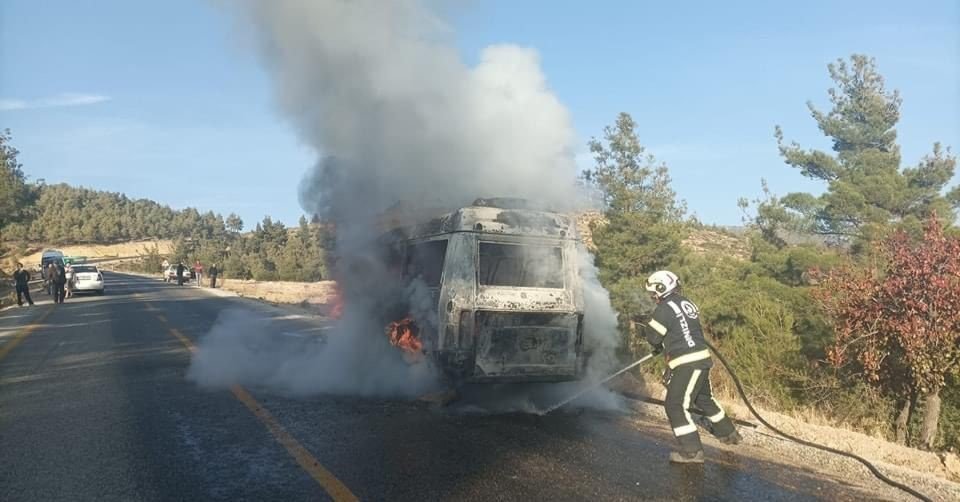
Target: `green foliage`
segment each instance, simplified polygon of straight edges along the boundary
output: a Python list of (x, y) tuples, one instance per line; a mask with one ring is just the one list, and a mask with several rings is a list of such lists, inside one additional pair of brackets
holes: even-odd
[(685, 204), (676, 200), (676, 195), (671, 186), (667, 166), (663, 163), (658, 163), (652, 155), (646, 153), (635, 132), (636, 124), (628, 113), (620, 113), (615, 124), (604, 128), (604, 142), (592, 138), (588, 145), (595, 158), (595, 168), (583, 171), (583, 179), (600, 190), (608, 214), (623, 213), (645, 213), (659, 219), (676, 221), (683, 217), (686, 209)]
[(182, 261), (189, 266), (199, 259), (207, 269), (215, 263), (226, 277), (266, 280), (317, 281), (325, 275), (327, 251), (333, 244), (330, 229), (321, 222), (309, 223), (301, 216), (298, 228), (291, 232), (281, 223), (267, 217), (251, 232), (242, 236), (243, 220), (233, 212), (226, 218), (209, 211), (202, 214), (194, 208), (175, 210), (146, 199), (133, 200), (122, 194), (73, 187), (65, 184), (29, 186), (17, 158), (18, 151), (9, 144), (10, 136), (8, 130), (0, 136), (0, 227), (6, 238), (24, 242), (28, 240), (57, 244), (84, 242), (102, 243), (144, 239), (175, 239), (175, 248), (171, 257), (160, 256), (158, 246), (146, 247), (131, 268), (153, 273), (159, 272), (164, 257), (174, 262)]
[(612, 214), (608, 221), (594, 231), (593, 238), (598, 249), (596, 262), (600, 268), (600, 278), (603, 283), (613, 283), (632, 278), (645, 278), (652, 272), (661, 269), (678, 260), (682, 252), (681, 246), (685, 230), (680, 223), (659, 221), (656, 217), (642, 213)]
[(874, 60), (862, 55), (852, 55), (849, 63), (841, 59), (827, 67), (836, 87), (828, 90), (833, 107), (827, 114), (808, 104), (811, 113), (823, 134), (832, 140), (832, 153), (803, 149), (796, 143), (784, 144), (782, 129), (776, 127), (776, 137), (785, 163), (800, 170), (802, 175), (826, 183), (826, 191), (818, 197), (803, 193), (795, 193), (765, 202), (757, 213), (767, 228), (776, 227), (770, 220), (783, 226), (809, 229), (818, 234), (830, 236), (839, 242), (860, 245), (886, 236), (890, 225), (918, 231), (925, 216), (936, 210), (947, 221), (953, 221), (960, 197), (960, 188), (955, 187), (947, 196), (942, 195), (954, 173), (956, 158), (935, 142), (931, 154), (925, 157), (914, 167), (901, 170), (901, 160), (895, 127), (900, 117), (901, 98), (896, 91), (887, 92)]
[(690, 255), (683, 263), (674, 268), (684, 282), (684, 293), (696, 301), (701, 309), (701, 321), (707, 334), (714, 339), (727, 358), (736, 365), (739, 377), (761, 401), (786, 405), (792, 404), (796, 399), (792, 389), (805, 379), (806, 361), (801, 352), (801, 341), (795, 332), (799, 316), (797, 307), (803, 305), (804, 299), (798, 292), (770, 277), (756, 274), (751, 264), (717, 255)]
[(311, 224), (302, 216), (297, 229), (288, 229), (281, 223), (266, 217), (252, 232), (241, 235), (230, 232), (213, 232), (210, 238), (183, 238), (176, 241), (172, 261), (182, 261), (189, 266), (199, 259), (206, 269), (216, 263), (222, 277), (271, 281), (278, 280), (308, 282), (321, 280), (326, 276), (328, 247), (333, 242), (325, 227), (317, 223)]
[(116, 242), (128, 240), (150, 238), (171, 238), (199, 231), (204, 223), (194, 209), (176, 211), (146, 199), (132, 200), (121, 194), (98, 191), (58, 184), (38, 187), (39, 197), (33, 210), (34, 216), (27, 226), (22, 227), (21, 235), (14, 236), (20, 239), (40, 240), (55, 244), (82, 242)]
[(816, 416), (829, 418), (832, 423), (869, 434), (890, 437), (893, 430), (891, 422), (895, 410), (894, 401), (864, 382), (844, 377), (824, 368), (812, 368), (810, 372), (810, 377), (800, 390), (799, 395), (803, 396), (802, 407), (808, 413), (813, 412)]
[(225, 222), (226, 228), (229, 232), (237, 233), (241, 232), (243, 228), (243, 222), (241, 218), (235, 213), (231, 213), (227, 218)]
[(145, 246), (142, 253), (140, 255), (140, 263), (145, 270), (152, 271), (160, 270), (162, 267), (163, 258), (160, 252), (158, 244), (155, 243), (151, 246)]
[[(791, 193), (777, 198), (762, 179), (763, 196), (755, 201), (740, 200), (738, 204), (745, 212), (752, 204), (757, 212), (747, 218), (758, 234), (742, 284), (760, 286), (761, 295), (781, 302), (792, 317), (792, 332), (807, 363), (787, 385), (795, 385), (792, 395), (798, 404), (814, 405), (835, 419), (867, 427), (872, 421), (877, 429), (889, 434), (895, 407), (902, 405), (904, 394), (868, 384), (859, 373), (878, 361), (905, 362), (909, 359), (901, 348), (885, 355), (862, 348), (863, 342), (876, 339), (871, 333), (878, 321), (870, 313), (870, 281), (884, 274), (869, 273), (869, 265), (886, 259), (872, 244), (883, 241), (898, 230), (915, 240), (921, 238), (923, 222), (931, 212), (942, 215), (941, 223), (952, 223), (960, 203), (960, 187), (948, 188), (957, 162), (948, 149), (935, 142), (932, 152), (913, 167), (901, 168), (900, 150), (895, 138), (901, 100), (897, 92), (887, 92), (873, 60), (856, 54), (847, 61), (839, 60), (828, 67), (836, 88), (828, 90), (833, 107), (826, 113), (808, 105), (822, 133), (832, 140), (832, 151), (805, 150), (795, 143), (786, 144), (779, 126), (775, 130), (783, 161), (807, 177), (825, 183), (823, 194)], [(827, 291), (829, 297), (851, 304), (848, 314), (860, 313), (861, 325), (846, 331), (846, 340), (854, 345), (844, 347), (852, 355), (867, 357), (857, 366), (834, 371), (820, 363), (840, 347), (833, 322), (810, 293)], [(750, 326), (759, 334), (758, 310), (746, 313), (718, 303), (714, 308), (726, 311), (720, 319), (707, 319), (719, 333), (728, 321), (732, 327)], [(916, 252), (903, 254), (905, 262), (893, 268), (904, 270), (925, 267), (938, 261), (920, 259)], [(831, 270), (856, 271), (828, 284), (817, 284), (833, 274)], [(887, 370), (885, 380), (893, 383), (896, 375), (908, 372), (905, 365)], [(915, 291), (893, 294), (908, 303), (925, 296)], [(912, 338), (915, 343), (932, 345), (931, 337)], [(721, 282), (708, 288), (714, 292), (723, 290)], [(752, 283), (750, 275), (764, 280)], [(937, 308), (942, 314), (952, 309)]]
[(125, 262), (118, 264), (118, 267), (123, 270), (145, 273), (156, 273), (162, 270), (162, 263), (165, 258), (160, 252), (159, 246), (156, 242), (151, 245), (144, 246), (138, 254), (138, 259), (131, 262)]
[(960, 376), (955, 373), (948, 376), (947, 383), (942, 394), (943, 404), (940, 420), (940, 428), (938, 436), (938, 448), (955, 452), (960, 452)]
[(28, 219), (35, 194), (35, 190), (26, 183), (26, 177), (17, 158), (19, 151), (10, 144), (11, 136), (9, 129), (0, 132), (0, 238), (10, 225), (21, 223)]
[(667, 167), (646, 153), (635, 133), (635, 123), (628, 113), (620, 113), (615, 124), (604, 129), (604, 141), (590, 140), (590, 147), (596, 162), (594, 168), (583, 172), (584, 181), (599, 191), (605, 204), (605, 222), (593, 228), (593, 239), (596, 246), (596, 263), (600, 271), (600, 282), (611, 292), (611, 301), (620, 314), (620, 328), (624, 341), (623, 346), (635, 353), (640, 349), (630, 329), (630, 321), (645, 316), (651, 309), (643, 285), (647, 276), (658, 269), (665, 268), (682, 256), (683, 227), (681, 220), (685, 212), (684, 203), (678, 203), (671, 187)]

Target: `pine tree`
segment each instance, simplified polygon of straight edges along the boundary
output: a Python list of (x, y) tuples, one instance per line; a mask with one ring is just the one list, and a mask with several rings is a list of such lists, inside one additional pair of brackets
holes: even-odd
[(884, 236), (892, 224), (918, 232), (927, 215), (935, 211), (950, 222), (956, 217), (950, 205), (955, 208), (960, 201), (960, 188), (955, 188), (946, 196), (942, 195), (954, 172), (956, 159), (938, 143), (934, 144), (932, 153), (913, 168), (901, 170), (901, 158), (895, 127), (900, 117), (901, 97), (897, 91), (888, 92), (872, 58), (855, 54), (848, 63), (841, 59), (827, 66), (835, 87), (828, 90), (833, 109), (826, 113), (807, 103), (812, 115), (822, 133), (832, 140), (832, 152), (804, 149), (797, 143), (785, 144), (782, 130), (777, 125), (775, 133), (785, 163), (801, 171), (801, 175), (826, 183), (826, 190), (820, 197), (807, 193), (790, 193), (778, 201), (776, 206), (761, 207), (759, 211), (776, 215), (772, 224), (828, 236), (838, 242), (860, 244)]
[(230, 213), (225, 222), (227, 230), (234, 233), (238, 233), (242, 231), (243, 227), (243, 221), (238, 215), (234, 213)]
[(676, 200), (667, 167), (645, 151), (636, 134), (636, 124), (628, 113), (620, 113), (614, 125), (604, 128), (604, 141), (593, 139), (588, 143), (596, 161), (595, 166), (583, 173), (583, 179), (600, 192), (604, 205), (606, 222), (593, 228), (593, 239), (597, 247), (596, 260), (602, 283), (611, 291), (611, 300), (620, 314), (621, 331), (626, 339), (625, 346), (630, 346), (629, 321), (642, 316), (650, 309), (649, 300), (643, 290), (643, 283), (649, 274), (679, 260), (682, 255), (681, 245), (683, 234), (682, 219), (685, 213), (685, 204)]
[(17, 158), (19, 151), (9, 144), (11, 139), (10, 129), (0, 132), (0, 242), (2, 242), (3, 232), (8, 225), (23, 222), (29, 218), (31, 206), (35, 195), (31, 187), (27, 185), (25, 175)]

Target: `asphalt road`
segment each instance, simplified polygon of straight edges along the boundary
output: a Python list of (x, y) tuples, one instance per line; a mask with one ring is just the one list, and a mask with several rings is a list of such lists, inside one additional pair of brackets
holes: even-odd
[(666, 430), (639, 430), (624, 412), (560, 413), (543, 417), (521, 414), (483, 414), (431, 407), (422, 403), (325, 396), (294, 400), (255, 388), (214, 391), (203, 391), (184, 377), (191, 357), (188, 347), (209, 330), (219, 311), (237, 306), (273, 319), (268, 335), (318, 332), (315, 320), (292, 318), (269, 306), (255, 307), (250, 300), (216, 296), (204, 291), (133, 276), (108, 273), (106, 296), (77, 297), (55, 307), (42, 292), (35, 307), (10, 309), (0, 313), (0, 501), (124, 500), (400, 500), (862, 500), (866, 494), (807, 470), (755, 460), (707, 445), (708, 464), (697, 467), (669, 465), (666, 459), (673, 443)]

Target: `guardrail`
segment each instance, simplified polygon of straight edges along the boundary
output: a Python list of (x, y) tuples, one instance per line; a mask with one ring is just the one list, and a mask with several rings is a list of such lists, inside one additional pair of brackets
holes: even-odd
[[(2, 284), (0, 284), (0, 308), (4, 308), (9, 305), (12, 305), (16, 303), (16, 292), (15, 287), (10, 283), (11, 279), (4, 279)], [(43, 292), (42, 287), (37, 290), (37, 285), (42, 286), (44, 281), (40, 279), (29, 281), (31, 296), (35, 290), (38, 294)]]

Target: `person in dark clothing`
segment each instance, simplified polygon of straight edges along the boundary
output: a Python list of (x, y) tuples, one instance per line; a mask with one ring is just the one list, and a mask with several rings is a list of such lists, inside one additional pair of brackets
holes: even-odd
[(216, 288), (216, 283), (219, 272), (216, 262), (210, 267), (209, 272), (210, 278), (211, 288)]
[(62, 262), (59, 262), (54, 265), (53, 274), (51, 278), (54, 286), (54, 302), (60, 304), (64, 303), (65, 296), (66, 272)]
[(13, 275), (14, 282), (17, 296), (17, 302), (18, 306), (23, 306), (23, 299), (24, 297), (30, 306), (35, 305), (30, 295), (29, 287), (30, 275), (28, 271), (24, 269), (22, 263), (16, 263), (16, 270)]
[(47, 295), (54, 295), (55, 291), (55, 284), (53, 280), (53, 276), (55, 273), (56, 266), (53, 262), (49, 262), (47, 266), (44, 274), (43, 275), (44, 279), (44, 283)]
[(648, 278), (645, 288), (653, 297), (657, 304), (646, 330), (647, 341), (654, 347), (654, 353), (664, 353), (667, 364), (665, 410), (673, 432), (680, 446), (679, 451), (671, 452), (670, 461), (677, 463), (704, 463), (703, 450), (696, 423), (691, 419), (690, 410), (694, 405), (705, 415), (699, 424), (726, 444), (738, 444), (742, 438), (732, 422), (712, 395), (709, 377), (710, 369), (713, 365), (699, 319), (699, 309), (693, 302), (681, 295), (679, 278), (670, 271), (657, 271)]
[(178, 284), (178, 286), (182, 286), (184, 281), (184, 272), (186, 268), (183, 264), (182, 262), (179, 262), (177, 266), (176, 272)]

